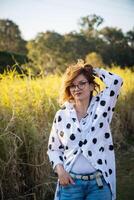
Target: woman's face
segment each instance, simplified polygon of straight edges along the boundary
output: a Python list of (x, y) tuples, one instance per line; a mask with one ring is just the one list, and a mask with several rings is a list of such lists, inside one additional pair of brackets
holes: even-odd
[(87, 99), (89, 100), (90, 95), (91, 91), (95, 90), (94, 89), (94, 85), (91, 83), (89, 84), (88, 80), (86, 78), (83, 74), (81, 74), (77, 76), (72, 83), (70, 87), (70, 92), (73, 98), (78, 101), (79, 100), (83, 100)]

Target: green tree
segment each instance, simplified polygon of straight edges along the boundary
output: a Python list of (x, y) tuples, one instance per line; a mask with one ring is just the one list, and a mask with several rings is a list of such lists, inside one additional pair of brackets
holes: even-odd
[(123, 66), (132, 66), (134, 63), (134, 59), (133, 55), (134, 51), (129, 45), (128, 39), (124, 34), (121, 29), (119, 29), (112, 27), (106, 27), (102, 29), (101, 28), (100, 34), (101, 38), (104, 42), (103, 47), (99, 49), (99, 53), (100, 53), (105, 63), (111, 65), (112, 63)]
[(100, 16), (93, 14), (91, 15), (89, 15), (81, 18), (78, 24), (79, 24), (80, 28), (80, 34), (84, 36), (87, 42), (88, 47), (88, 51), (86, 52), (85, 56), (90, 53), (95, 52), (99, 53), (99, 51), (105, 43), (100, 36), (100, 33), (98, 29), (101, 24), (103, 23), (104, 19)]
[(126, 35), (126, 36), (128, 43), (130, 46), (131, 47), (134, 49), (134, 27), (133, 29), (127, 32)]
[(55, 72), (57, 65), (61, 65), (63, 62), (61, 54), (62, 54), (62, 47), (64, 39), (63, 36), (55, 32), (52, 32), (48, 31), (45, 33), (39, 33), (35, 39), (28, 42), (27, 46), (28, 50), (28, 56), (33, 62), (36, 67), (46, 73), (53, 72)]
[(64, 57), (65, 63), (68, 63), (76, 61), (78, 59), (83, 58), (83, 60), (88, 51), (89, 53), (89, 46), (87, 41), (85, 37), (82, 35), (75, 32), (72, 32), (64, 35), (63, 52), (64, 52), (62, 56)]
[(118, 44), (124, 41), (125, 39), (124, 35), (121, 29), (119, 29), (112, 27), (106, 27), (102, 29), (101, 29), (100, 33), (102, 37), (103, 40), (108, 44), (113, 44), (113, 45), (118, 43)]
[(104, 19), (100, 16), (93, 14), (92, 15), (88, 15), (84, 17), (83, 17), (79, 20), (78, 24), (80, 27), (80, 32), (86, 36), (87, 37), (97, 37), (98, 35), (98, 27), (103, 23)]
[(13, 21), (6, 19), (1, 19), (0, 22), (0, 51), (10, 51), (19, 53), (23, 53), (25, 54), (27, 52), (26, 47), (26, 41), (23, 39), (22, 39), (20, 30), (19, 29), (18, 25), (16, 25)]
[[(58, 71), (63, 72), (70, 63), (75, 62), (79, 59), (84, 59), (87, 54), (91, 54), (93, 52), (97, 52), (92, 58), (97, 61), (100, 65), (104, 63), (111, 66), (112, 63), (124, 66), (126, 65), (131, 66), (134, 64), (134, 60), (132, 44), (133, 34), (129, 33), (125, 36), (121, 29), (110, 27), (106, 27), (100, 30), (97, 28), (103, 23), (103, 19), (99, 16), (95, 15), (90, 15), (85, 17), (81, 18), (80, 24), (80, 28), (81, 28), (79, 32), (72, 32), (62, 35), (53, 31), (48, 31), (44, 33), (39, 33), (35, 39), (28, 42), (27, 49), (28, 47), (28, 56), (33, 63), (34, 68), (41, 70), (46, 73), (53, 73)], [(98, 57), (100, 54), (101, 58)]]

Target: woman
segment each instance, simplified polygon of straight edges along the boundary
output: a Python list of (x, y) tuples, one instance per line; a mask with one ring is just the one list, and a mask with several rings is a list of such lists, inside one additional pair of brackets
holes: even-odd
[[(69, 66), (64, 75), (63, 87), (61, 94), (61, 98), (63, 105), (56, 113), (50, 134), (47, 153), (54, 170), (58, 176), (57, 188), (55, 194), (55, 200), (116, 200), (116, 181), (115, 160), (115, 156), (113, 146), (113, 142), (110, 127), (115, 105), (119, 94), (119, 91), (123, 82), (121, 78), (117, 75), (109, 72), (101, 68), (93, 68), (91, 65), (87, 64), (80, 60), (76, 65)], [(95, 76), (99, 77), (106, 85), (105, 89), (93, 96), (93, 92), (96, 91), (99, 86), (95, 81)]]

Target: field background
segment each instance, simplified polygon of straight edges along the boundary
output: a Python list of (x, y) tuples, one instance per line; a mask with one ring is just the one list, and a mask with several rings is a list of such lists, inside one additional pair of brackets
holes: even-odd
[[(1, 194), (0, 199), (5, 200), (45, 200), (52, 199), (54, 193), (56, 178), (50, 166), (47, 155), (46, 155), (48, 139), (53, 119), (55, 113), (59, 107), (58, 102), (58, 97), (60, 90), (61, 80), (62, 80), (60, 75), (55, 75), (43, 76), (40, 78), (31, 78), (31, 76), (25, 76), (23, 79), (18, 75), (13, 72), (8, 75), (0, 75), (0, 188)], [(120, 75), (124, 81), (119, 98), (117, 102), (111, 126), (112, 130), (116, 154), (117, 170), (117, 200), (134, 200), (134, 146), (134, 78), (133, 80), (134, 73), (129, 68), (121, 69), (118, 67), (114, 67), (108, 71), (110, 71)]]

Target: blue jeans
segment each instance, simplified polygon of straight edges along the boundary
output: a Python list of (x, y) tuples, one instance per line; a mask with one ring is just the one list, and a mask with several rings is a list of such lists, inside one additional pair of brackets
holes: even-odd
[(106, 182), (103, 176), (101, 177), (103, 184), (103, 188), (99, 189), (98, 185), (97, 184), (96, 179), (90, 180), (73, 179), (75, 183), (75, 185), (70, 184), (66, 186), (60, 186), (60, 200), (111, 200), (112, 198), (112, 194), (110, 188)]

